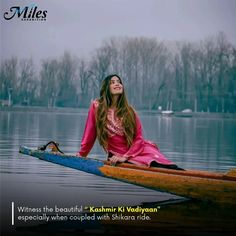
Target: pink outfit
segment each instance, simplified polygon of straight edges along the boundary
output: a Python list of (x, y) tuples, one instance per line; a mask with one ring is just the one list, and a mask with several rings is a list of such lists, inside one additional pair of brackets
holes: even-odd
[[(128, 162), (138, 165), (142, 165), (149, 166), (154, 161), (160, 164), (169, 165), (176, 165), (166, 158), (159, 150), (157, 146), (153, 143), (149, 141), (144, 139), (142, 135), (142, 126), (140, 120), (136, 114), (136, 136), (131, 147), (127, 147), (127, 143), (124, 134), (122, 124), (122, 120), (116, 117), (115, 116), (115, 112), (113, 109), (109, 109), (107, 119), (108, 120), (107, 127), (109, 131), (108, 146), (107, 152), (115, 155), (127, 157)], [(98, 106), (98, 101), (94, 100), (89, 109), (88, 115), (84, 132), (81, 144), (81, 149), (77, 155), (82, 156), (87, 156), (93, 146), (96, 139), (96, 120), (95, 116), (96, 110)]]

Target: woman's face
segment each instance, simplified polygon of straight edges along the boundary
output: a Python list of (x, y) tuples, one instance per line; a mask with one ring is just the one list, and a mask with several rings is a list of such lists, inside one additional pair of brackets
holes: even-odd
[(110, 88), (110, 93), (113, 95), (119, 95), (123, 93), (123, 86), (119, 78), (115, 76), (113, 76), (110, 81), (109, 90)]

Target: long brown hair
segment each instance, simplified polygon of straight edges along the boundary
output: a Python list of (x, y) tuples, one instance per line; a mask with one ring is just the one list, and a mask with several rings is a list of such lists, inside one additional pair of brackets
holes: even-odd
[[(111, 78), (115, 76), (115, 77), (119, 78), (121, 84), (123, 85), (121, 78), (117, 75), (113, 74), (108, 76), (102, 81), (101, 89), (100, 90), (100, 97), (98, 100), (99, 104), (96, 115), (96, 124), (97, 134), (98, 140), (101, 146), (106, 150), (108, 145), (107, 140), (108, 140), (107, 117), (108, 110), (111, 106), (112, 102), (112, 96), (110, 92), (110, 88), (109, 87)], [(123, 93), (119, 95), (119, 97), (117, 101), (116, 109), (116, 113), (115, 113), (117, 117), (122, 118), (122, 123), (127, 143), (127, 146), (130, 147), (133, 141), (135, 136), (136, 126), (135, 117), (135, 113), (134, 109), (130, 106), (127, 100), (125, 92), (123, 87)]]

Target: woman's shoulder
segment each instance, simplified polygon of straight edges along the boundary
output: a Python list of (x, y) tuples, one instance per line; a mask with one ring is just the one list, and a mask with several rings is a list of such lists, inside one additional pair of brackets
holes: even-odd
[(96, 108), (99, 106), (99, 99), (97, 98), (93, 100), (92, 99), (91, 103), (95, 109)]

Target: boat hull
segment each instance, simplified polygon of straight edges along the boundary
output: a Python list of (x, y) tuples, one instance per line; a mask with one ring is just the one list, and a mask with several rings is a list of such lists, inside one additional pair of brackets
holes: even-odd
[(220, 203), (232, 204), (236, 205), (236, 177), (232, 176), (228, 176), (223, 174), (204, 171), (186, 170), (184, 171), (159, 168), (153, 168), (141, 167), (125, 163), (113, 166), (108, 162), (89, 158), (81, 158), (74, 156), (37, 150), (21, 146), (20, 149), (20, 153), (36, 157), (40, 159), (83, 171), (100, 176), (114, 179), (133, 184), (160, 191), (162, 191), (189, 198)]

